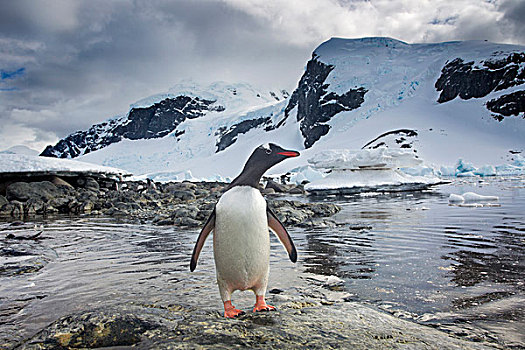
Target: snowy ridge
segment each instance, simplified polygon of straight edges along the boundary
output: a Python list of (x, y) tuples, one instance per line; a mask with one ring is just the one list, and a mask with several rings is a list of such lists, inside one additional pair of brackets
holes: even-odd
[[(404, 169), (414, 174), (420, 172), (447, 175), (466, 173), (457, 169), (457, 160), (461, 159), (472, 164), (479, 174), (489, 174), (493, 166), (494, 174), (519, 172), (520, 166), (513, 165), (525, 151), (525, 112), (523, 108), (525, 73), (525, 51), (523, 47), (479, 41), (437, 43), (433, 44), (409, 44), (390, 38), (343, 39), (334, 37), (315, 49), (297, 88), (290, 97), (287, 93), (269, 93), (245, 84), (215, 83), (205, 87), (189, 82), (175, 86), (166, 93), (149, 97), (132, 105), (130, 110), (146, 115), (140, 117), (130, 112), (124, 119), (116, 119), (117, 128), (99, 126), (93, 130), (92, 137), (83, 139), (84, 144), (96, 144), (100, 138), (120, 138), (116, 141), (86, 153), (81, 142), (73, 142), (67, 147), (78, 148), (82, 160), (125, 169), (137, 175), (146, 175), (165, 180), (170, 178), (225, 179), (236, 176), (254, 147), (271, 142), (301, 151), (301, 156), (272, 168), (273, 173), (285, 172), (293, 168), (308, 169), (307, 160), (320, 152), (336, 149), (373, 149), (384, 146), (411, 152), (425, 164)], [(130, 127), (130, 115), (152, 130), (152, 137), (146, 138)], [(190, 101), (193, 109), (185, 108)]]

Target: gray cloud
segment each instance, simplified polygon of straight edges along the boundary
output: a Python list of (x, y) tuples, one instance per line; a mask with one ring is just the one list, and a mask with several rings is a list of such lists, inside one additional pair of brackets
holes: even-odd
[(25, 67), (22, 75), (0, 81), (0, 150), (19, 143), (40, 149), (60, 137), (126, 111), (130, 103), (152, 94), (164, 91), (181, 80), (190, 79), (205, 83), (217, 80), (246, 81), (265, 87), (293, 89), (313, 49), (323, 41), (333, 37), (390, 36), (409, 42), (479, 39), (524, 44), (524, 2), (520, 0), (486, 1), (472, 0), (422, 2), (418, 1), (362, 0), (204, 0), (200, 1), (136, 0), (80, 0), (76, 1), (58, 0), (41, 2), (19, 0), (0, 2), (0, 70), (11, 73)]

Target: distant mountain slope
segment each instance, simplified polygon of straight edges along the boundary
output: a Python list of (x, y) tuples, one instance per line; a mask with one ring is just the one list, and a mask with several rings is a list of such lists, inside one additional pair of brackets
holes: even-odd
[[(83, 160), (125, 169), (135, 173), (168, 178), (190, 170), (194, 176), (210, 178), (236, 175), (252, 148), (261, 143), (274, 142), (301, 150), (303, 156), (287, 162), (286, 167), (304, 165), (309, 157), (320, 150), (335, 148), (369, 148), (384, 146), (411, 149), (429, 163), (437, 165), (450, 164), (461, 158), (483, 165), (504, 163), (525, 149), (525, 47), (477, 41), (424, 44), (408, 44), (388, 38), (341, 39), (333, 37), (315, 50), (294, 92), (264, 93), (246, 84), (217, 83), (207, 87), (188, 84), (176, 86), (169, 93), (148, 98), (134, 105), (126, 116), (93, 126), (90, 130), (73, 134), (46, 149), (45, 155), (60, 157), (74, 157), (82, 155)], [(276, 172), (284, 170), (277, 166)]]

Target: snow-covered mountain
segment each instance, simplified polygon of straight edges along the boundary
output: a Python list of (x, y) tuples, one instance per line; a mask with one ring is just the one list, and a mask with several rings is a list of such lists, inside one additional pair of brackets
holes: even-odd
[(136, 174), (149, 174), (157, 179), (179, 177), (189, 171), (197, 178), (220, 178), (236, 176), (254, 147), (265, 142), (273, 142), (302, 151), (302, 156), (282, 163), (272, 171), (279, 172), (306, 164), (308, 158), (322, 150), (372, 148), (384, 145), (413, 150), (430, 165), (451, 165), (461, 158), (480, 166), (487, 164), (495, 165), (508, 162), (525, 148), (525, 47), (491, 43), (483, 41), (451, 42), (432, 44), (408, 44), (389, 38), (340, 39), (333, 38), (322, 44), (315, 50), (294, 92), (290, 95), (285, 91), (266, 93), (245, 84), (216, 83), (206, 87), (190, 84), (178, 85), (165, 94), (150, 97), (132, 105), (128, 114), (93, 126), (87, 131), (78, 131), (46, 149), (42, 155), (61, 157), (80, 157), (84, 161), (125, 169)]
[(9, 148), (0, 152), (0, 154), (15, 154), (24, 155), (35, 156), (39, 154), (39, 151), (35, 150), (23, 145), (17, 145)]

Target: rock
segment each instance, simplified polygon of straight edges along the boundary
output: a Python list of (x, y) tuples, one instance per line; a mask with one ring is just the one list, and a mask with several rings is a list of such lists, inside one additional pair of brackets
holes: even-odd
[(17, 200), (25, 202), (30, 198), (34, 198), (41, 199), (47, 201), (65, 193), (52, 183), (48, 181), (43, 181), (41, 182), (33, 182), (29, 183), (25, 182), (16, 182), (8, 186), (6, 190), (6, 198), (11, 201), (12, 200)]
[(170, 183), (165, 186), (167, 187), (164, 187), (163, 192), (167, 193), (171, 193), (181, 191), (188, 191), (193, 190), (197, 187), (194, 183), (188, 182), (179, 182), (175, 183)]
[(135, 315), (115, 313), (105, 313), (94, 311), (64, 317), (36, 335), (33, 340), (24, 345), (22, 349), (60, 349), (83, 348), (115, 347), (120, 346), (131, 346), (141, 341), (141, 338), (145, 332), (159, 326), (144, 320)]
[(58, 212), (60, 211), (48, 203), (45, 203), (45, 205), (43, 211), (44, 214), (53, 214)]
[(163, 137), (177, 129), (178, 125), (188, 119), (192, 119), (204, 116), (210, 110), (218, 110), (219, 106), (213, 105), (216, 101), (193, 97), (181, 95), (174, 98), (167, 98), (148, 107), (140, 108), (132, 108), (125, 119), (116, 119), (93, 125), (89, 130), (76, 132), (59, 141), (55, 146), (47, 146), (41, 155), (50, 157), (65, 158), (74, 158), (82, 154), (86, 154), (97, 150), (119, 141), (123, 138), (132, 140), (156, 138)]
[(61, 212), (69, 212), (69, 203), (74, 200), (73, 197), (59, 197), (52, 199), (48, 202), (50, 206), (51, 206), (57, 209)]
[(258, 117), (260, 118), (250, 119), (244, 120), (227, 128), (226, 127), (222, 127), (217, 131), (216, 136), (218, 136), (218, 140), (216, 143), (216, 152), (220, 152), (224, 150), (231, 145), (236, 142), (239, 134), (244, 134), (252, 129), (266, 125), (271, 123), (271, 117)]
[(272, 189), (276, 192), (279, 193), (283, 193), (288, 191), (288, 188), (287, 190), (286, 186), (280, 184), (272, 180), (268, 180), (266, 184), (265, 189)]
[(4, 205), (8, 203), (8, 200), (2, 195), (0, 195), (0, 208)]
[(174, 219), (173, 218), (173, 223), (178, 226), (198, 227), (199, 226), (202, 224), (201, 222), (191, 218), (187, 217), (178, 217)]
[(327, 217), (335, 214), (340, 211), (340, 207), (334, 204), (330, 203), (309, 203), (308, 208), (314, 212), (315, 216)]
[(179, 199), (183, 201), (189, 201), (197, 199), (193, 191), (185, 190), (176, 190), (170, 193), (174, 196), (172, 197)]
[(103, 211), (104, 214), (110, 216), (128, 216), (129, 214), (127, 211), (123, 210), (113, 207), (112, 207)]
[(100, 187), (100, 186), (97, 181), (93, 178), (91, 177), (87, 177), (89, 178), (86, 178), (85, 186), (83, 186), (87, 189), (95, 191), (99, 191)]
[(264, 195), (269, 195), (274, 194), (277, 192), (272, 188), (266, 188), (262, 190), (261, 189), (261, 193)]
[(506, 57), (496, 60), (485, 60), (482, 67), (476, 65), (474, 61), (466, 62), (461, 58), (457, 58), (447, 63), (443, 68), (440, 76), (435, 84), (436, 90), (441, 92), (437, 102), (442, 103), (453, 100), (458, 96), (463, 99), (478, 98), (486, 96), (491, 92), (506, 89), (510, 87), (525, 83), (525, 76), (522, 70), (520, 74), (519, 65), (525, 62), (525, 53), (511, 53)]
[(24, 214), (24, 205), (23, 203), (19, 201), (14, 200), (10, 203), (13, 207), (11, 215), (14, 217), (21, 218), (23, 218)]
[(315, 54), (307, 64), (305, 72), (301, 78), (298, 86), (291, 96), (285, 110), (285, 118), (279, 123), (283, 123), (291, 114), (292, 110), (297, 109), (297, 121), (300, 122), (300, 131), (304, 138), (304, 144), (305, 148), (309, 148), (323, 136), (329, 132), (330, 126), (327, 122), (331, 120), (336, 114), (358, 108), (364, 103), (364, 96), (368, 91), (364, 87), (352, 88), (340, 95), (333, 92), (328, 93), (327, 88), (330, 85), (325, 83), (330, 73), (336, 67), (321, 62)]
[(192, 206), (188, 207), (184, 207), (180, 208), (173, 212), (172, 217), (175, 218), (188, 218), (195, 219), (199, 211), (196, 207)]
[(303, 298), (286, 298), (279, 295), (269, 295), (270, 303), (278, 302), (278, 312), (249, 313), (236, 319), (225, 319), (215, 311), (187, 307), (182, 305), (135, 307), (121, 306), (116, 309), (93, 310), (65, 316), (48, 326), (20, 345), (20, 349), (61, 349), (102, 347), (152, 349), (220, 349), (243, 348), (272, 349), (354, 349), (358, 350), (381, 349), (481, 349), (495, 349), (485, 342), (471, 342), (456, 338), (438, 330), (400, 319), (354, 302), (324, 302), (330, 306)]
[(80, 207), (79, 211), (83, 213), (89, 213), (93, 211), (95, 207), (95, 204), (89, 200), (80, 205)]
[(297, 187), (292, 187), (288, 192), (288, 193), (293, 194), (303, 194), (305, 193), (304, 188), (304, 186), (295, 186)]
[(509, 116), (513, 115), (518, 116), (525, 111), (525, 91), (521, 90), (508, 94), (503, 95), (495, 99), (486, 102), (486, 106), (490, 111), (498, 114), (494, 116), (496, 120), (501, 121), (503, 120), (504, 116)]
[(29, 215), (33, 215), (43, 213), (45, 204), (42, 200), (34, 198), (30, 198), (25, 204), (24, 208), (24, 212), (26, 216)]
[(58, 187), (63, 186), (72, 189), (74, 188), (70, 183), (61, 178), (57, 176), (53, 176), (51, 180), (52, 183)]
[(289, 207), (280, 207), (276, 212), (277, 216), (282, 223), (286, 225), (286, 224), (295, 226), (300, 224), (309, 218), (309, 214), (304, 211)]
[(167, 219), (162, 219), (155, 222), (156, 225), (163, 226), (168, 226), (173, 225), (175, 224), (173, 219), (171, 218), (165, 218)]

